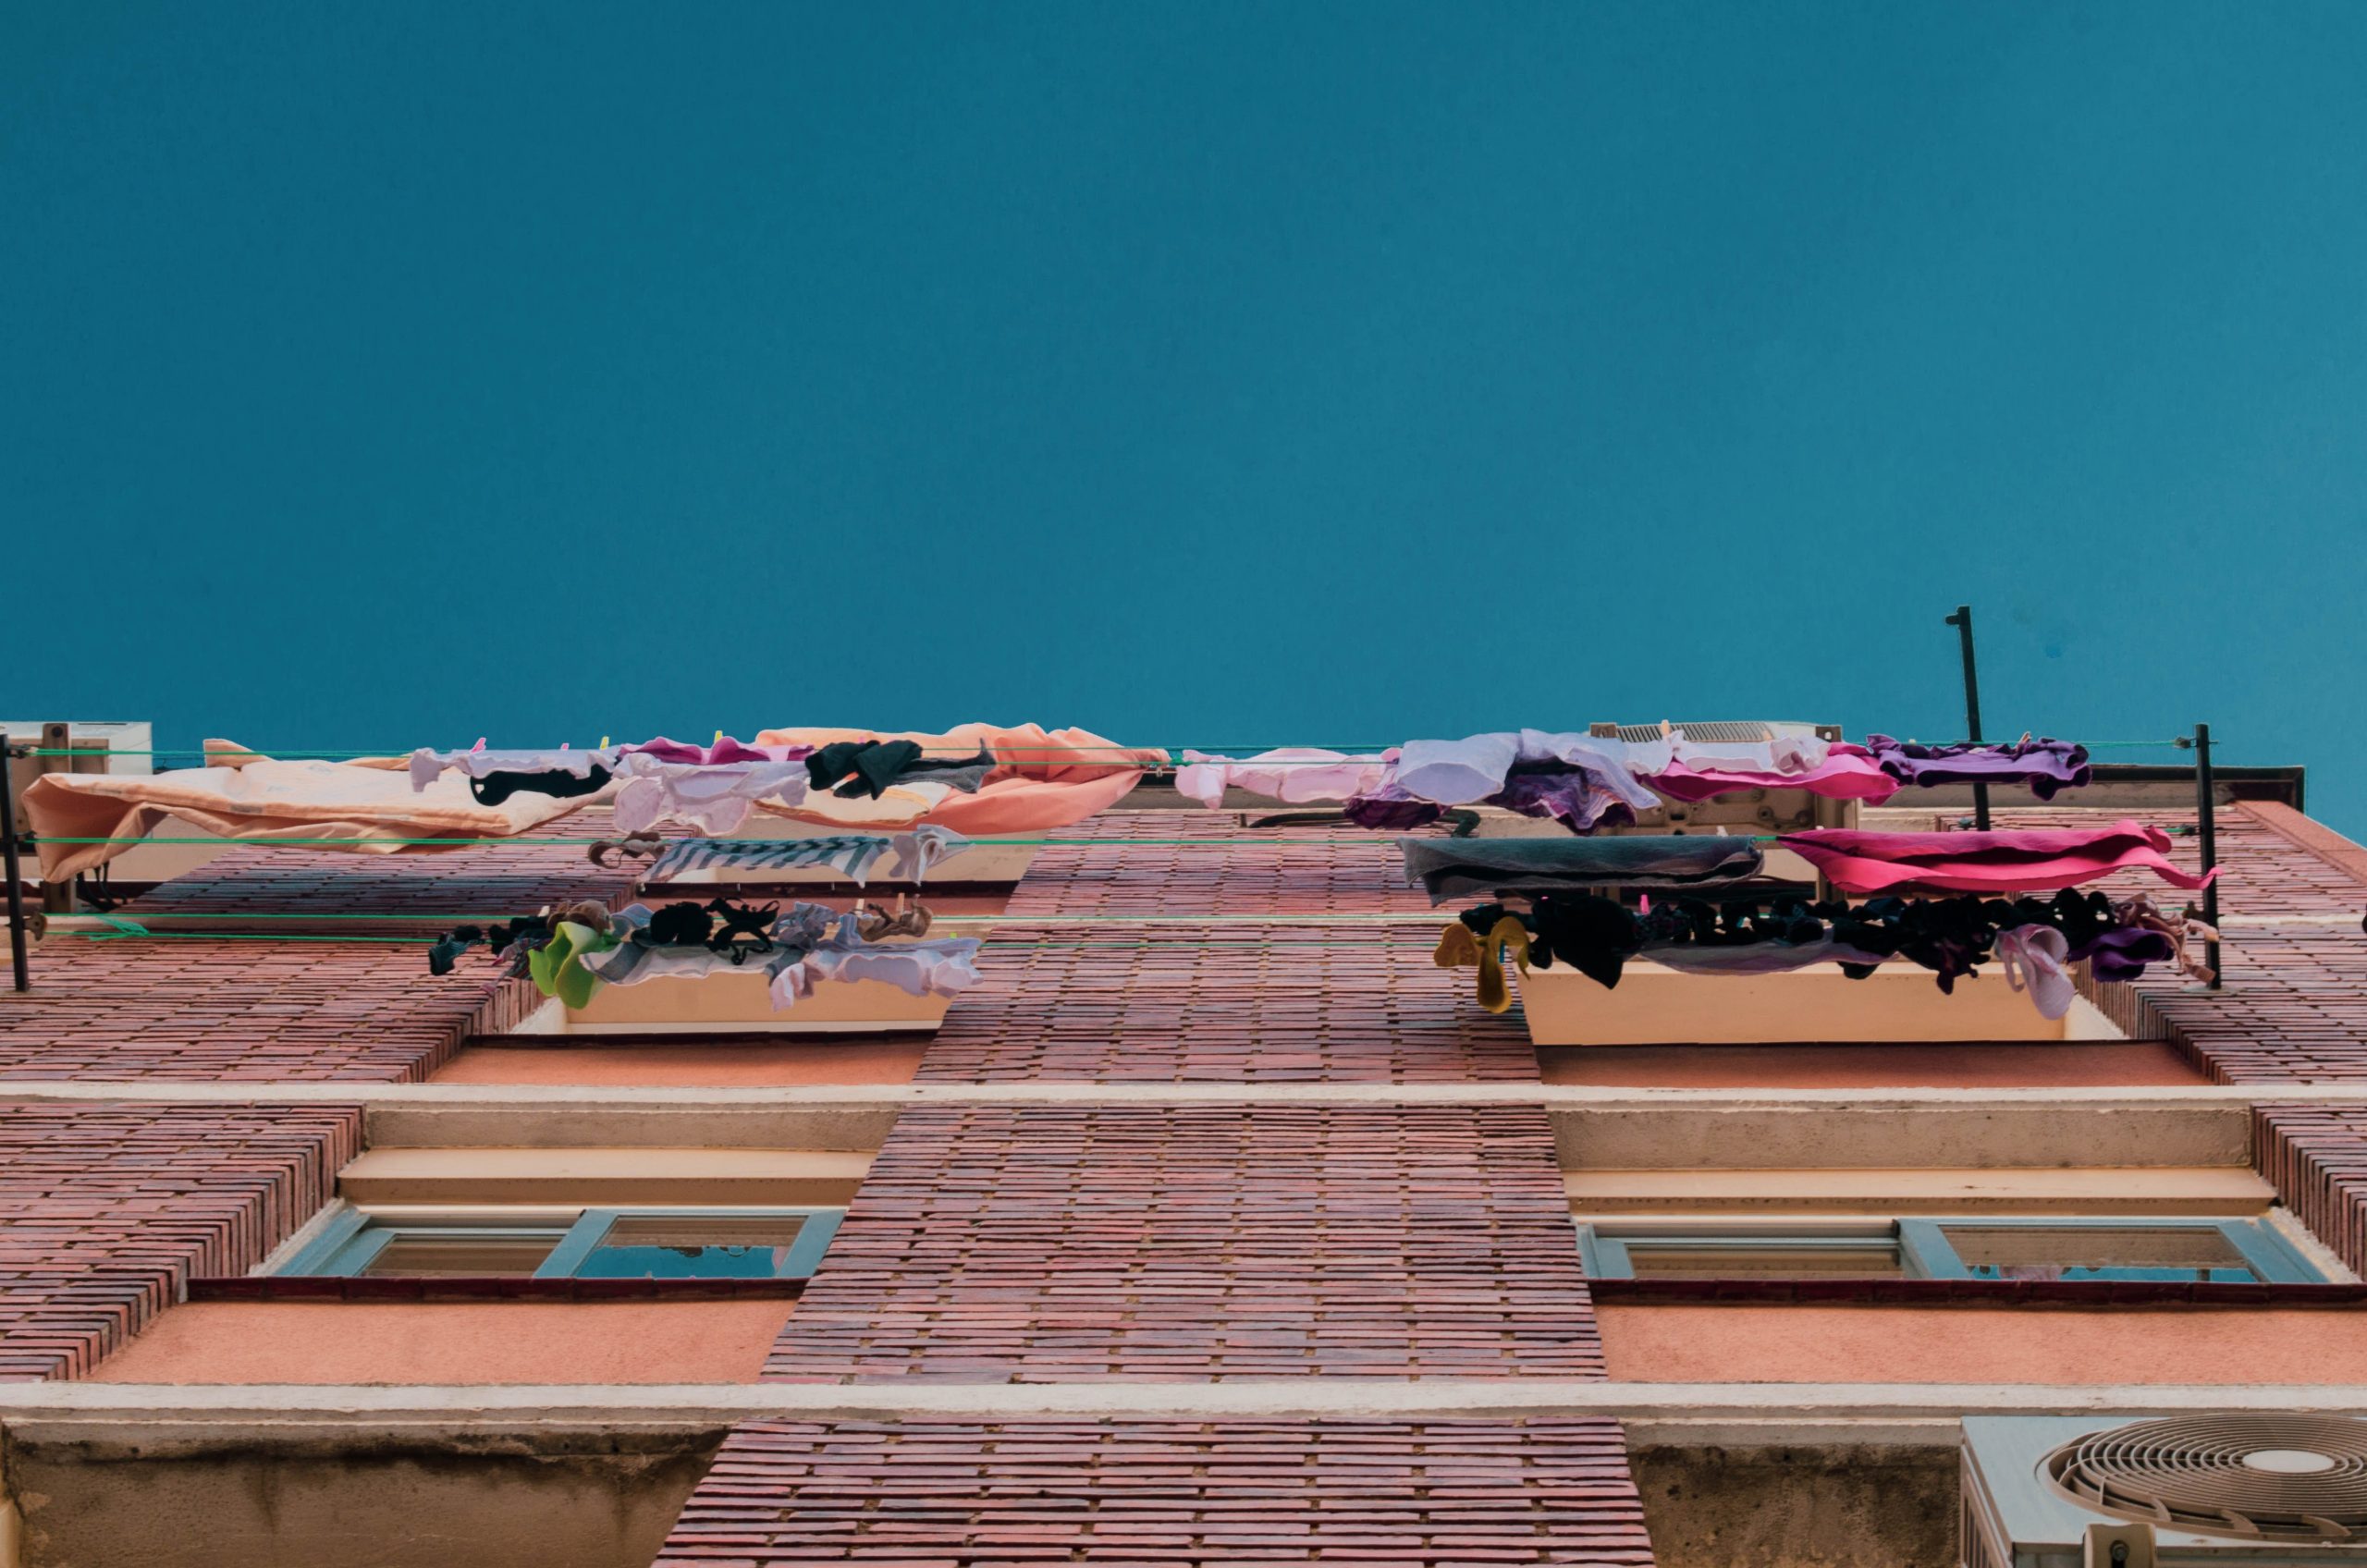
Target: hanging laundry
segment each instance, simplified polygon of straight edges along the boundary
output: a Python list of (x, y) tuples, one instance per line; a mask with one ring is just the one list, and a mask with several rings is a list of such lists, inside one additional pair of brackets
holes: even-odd
[(1661, 795), (1679, 802), (1699, 802), (1725, 792), (1753, 789), (1801, 790), (1820, 797), (1877, 804), (1890, 798), (1901, 787), (1864, 748), (1811, 737), (1790, 737), (1764, 742), (1696, 742), (1679, 739), (1671, 742), (1671, 758), (1665, 766), (1643, 774), (1644, 782)]
[(1438, 967), (1478, 967), (1477, 997), (1482, 1008), (1492, 1014), (1505, 1012), (1511, 1004), (1502, 967), (1502, 953), (1511, 952), (1523, 974), (1528, 972), (1530, 943), (1528, 930), (1518, 918), (1506, 913), (1483, 934), (1476, 933), (1467, 923), (1455, 923), (1445, 927), (1433, 957)]
[(803, 759), (693, 763), (670, 762), (652, 752), (631, 752), (619, 757), (614, 771), (625, 780), (612, 805), (618, 827), (628, 834), (654, 829), (660, 822), (675, 822), (712, 836), (725, 836), (741, 829), (756, 802), (778, 802), (793, 806), (805, 799), (809, 780)]
[(532, 793), (567, 800), (596, 794), (610, 783), (612, 776), (607, 768), (595, 766), (583, 776), (562, 769), (530, 772), (497, 771), (468, 778), (472, 797), (484, 805), (497, 806), (516, 793)]
[[(1446, 807), (1488, 802), (1531, 816), (1560, 818), (1576, 833), (1659, 806), (1659, 799), (1637, 778), (1629, 744), (1619, 740), (1527, 729), (1467, 737), (1460, 741), (1417, 741), (1406, 742), (1378, 785), (1348, 802), (1346, 815), (1358, 825), (1401, 830), (1437, 819)], [(1668, 756), (1663, 742), (1651, 754), (1656, 762)]]
[(619, 750), (652, 757), (660, 762), (696, 766), (707, 766), (749, 763), (802, 761), (811, 749), (800, 746), (751, 744), (720, 735), (711, 745), (702, 746), (661, 737)]
[(522, 833), (579, 810), (581, 802), (520, 795), (494, 807), (472, 802), (461, 778), (438, 778), (426, 790), (414, 790), (399, 759), (278, 761), (226, 741), (205, 741), (210, 766), (153, 774), (45, 774), (30, 783), (19, 797), (46, 881), (63, 882), (126, 853), (171, 816), (201, 833), (246, 842), (300, 842), (308, 848), (374, 854), (446, 852)]
[(932, 866), (969, 848), (969, 839), (941, 828), (926, 827), (896, 835), (840, 835), (803, 839), (687, 839), (670, 842), (647, 872), (649, 881), (663, 882), (698, 872), (728, 870), (745, 873), (818, 867), (831, 868), (859, 886), (865, 886), (875, 863), (893, 851), (892, 876), (922, 882)]
[(896, 909), (892, 913), (886, 909), (859, 902), (852, 912), (857, 918), (859, 934), (867, 941), (880, 941), (891, 937), (925, 937), (935, 922), (932, 911), (917, 903), (907, 904), (903, 895), (899, 894)]
[(1745, 839), (1698, 835), (1638, 836), (1576, 839), (1408, 839), (1398, 844), (1409, 878), (1427, 888), (1434, 904), (1476, 892), (1494, 890), (1559, 890), (1610, 885), (1643, 888), (1721, 887), (1746, 879), (1761, 871), (1764, 858), (1757, 845)]
[(2059, 1020), (2068, 1012), (2076, 997), (2076, 982), (2069, 970), (2069, 943), (2062, 931), (2045, 925), (2029, 925), (2000, 933), (1995, 941), (1995, 956), (2012, 989), (2029, 992), (2042, 1018)]
[(2050, 800), (2062, 789), (2086, 786), (2093, 776), (2085, 748), (2067, 741), (2024, 736), (2019, 741), (2005, 744), (1963, 743), (1932, 746), (1870, 733), (1864, 745), (1885, 772), (1906, 783), (1926, 786), (1963, 783), (2027, 783), (2037, 799)]
[(822, 791), (846, 781), (838, 792), (848, 796), (859, 792), (876, 800), (922, 756), (922, 747), (914, 741), (840, 741), (819, 748), (806, 758), (810, 787)]
[[(685, 920), (637, 904), (615, 913), (616, 945), (583, 961), (594, 984), (631, 985), (659, 977), (703, 977), (721, 973), (765, 974), (773, 1007), (783, 1010), (811, 993), (816, 982), (875, 980), (896, 986), (911, 996), (953, 995), (977, 982), (975, 937), (872, 944), (864, 937), (854, 914), (837, 915), (823, 906), (798, 902), (763, 929), (764, 942), (719, 942), (719, 933), (702, 939), (688, 937)], [(702, 915), (715, 906), (673, 905)]]
[(1980, 892), (2036, 891), (2075, 887), (2123, 869), (2147, 869), (2173, 886), (2190, 889), (2204, 887), (2217, 873), (2199, 876), (2177, 868), (2166, 857), (2170, 840), (2160, 829), (2123, 820), (2105, 827), (1981, 832), (1900, 834), (1843, 829), (1811, 829), (1779, 837), (1778, 842), (1807, 858), (1837, 889), (1858, 895), (1909, 888)]
[(2159, 933), (2171, 946), (2168, 961), (2187, 978), (2207, 985), (2215, 978), (2214, 972), (2203, 958), (2189, 952), (2189, 943), (2208, 943), (2220, 941), (2220, 932), (2196, 915), (2183, 912), (2173, 913), (2159, 909), (2149, 897), (2140, 894), (2113, 905), (2113, 924), (2123, 928), (2144, 928)]
[(1379, 754), (1355, 755), (1317, 748), (1280, 748), (1242, 759), (1187, 750), (1173, 780), (1177, 792), (1211, 809), (1220, 808), (1226, 790), (1236, 789), (1288, 803), (1346, 800), (1379, 788), (1400, 753), (1395, 748)]
[(590, 796), (600, 785), (579, 789), (595, 774), (606, 784), (623, 746), (592, 746), (580, 752), (568, 745), (521, 751), (438, 751), (423, 745), (409, 760), (412, 789), (424, 789), (448, 772), (458, 772), (477, 782), (506, 776), (520, 779), (546, 779), (550, 786), (540, 790), (531, 784), (509, 784), (497, 793), (475, 793), (481, 805), (497, 805), (521, 788), (545, 796)]
[(540, 991), (571, 1008), (583, 1008), (596, 991), (600, 983), (585, 966), (585, 960), (614, 948), (619, 940), (608, 912), (595, 904), (576, 904), (552, 915), (548, 941), (528, 952), (528, 973)]
[[(1540, 969), (1566, 963), (1608, 987), (1615, 987), (1628, 960), (1639, 957), (1688, 974), (1765, 974), (1831, 962), (1851, 979), (1866, 979), (1886, 962), (1906, 961), (1932, 971), (1944, 994), (1993, 957), (2009, 963), (2009, 985), (2017, 973), (2041, 1009), (2067, 1007), (2067, 966), (2092, 959), (2097, 981), (2134, 980), (2149, 962), (2174, 962), (2169, 934), (2140, 923), (2147, 917), (2102, 895), (2064, 890), (2050, 900), (1959, 897), (1912, 900), (1885, 895), (1857, 904), (1780, 897), (1766, 903), (1678, 896), (1639, 910), (1591, 894), (1545, 893), (1533, 898), (1526, 913), (1492, 902), (1464, 911), (1459, 919), (1474, 935), (1492, 932), (1508, 917), (1527, 929), (1529, 962)], [(1441, 949), (1455, 950), (1460, 941), (1448, 937)]]
[(917, 743), (929, 758), (951, 758), (972, 766), (982, 748), (995, 763), (974, 794), (949, 788), (928, 773), (909, 774), (876, 801), (817, 797), (793, 808), (764, 802), (762, 809), (810, 822), (849, 827), (938, 826), (975, 837), (1044, 832), (1073, 825), (1111, 805), (1134, 788), (1147, 768), (1168, 761), (1163, 750), (1122, 747), (1085, 730), (967, 724), (940, 734), (816, 729), (767, 729), (758, 735), (760, 744), (791, 743), (819, 747), (843, 742), (901, 741)]

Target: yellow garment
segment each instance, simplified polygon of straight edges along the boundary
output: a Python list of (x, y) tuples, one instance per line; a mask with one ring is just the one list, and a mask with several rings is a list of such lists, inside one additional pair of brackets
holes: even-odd
[(1439, 967), (1478, 967), (1478, 998), (1483, 1009), (1492, 1014), (1508, 1011), (1511, 1002), (1502, 962), (1502, 953), (1509, 948), (1522, 974), (1528, 973), (1529, 933), (1518, 919), (1505, 915), (1483, 940), (1459, 921), (1444, 928), (1433, 959)]

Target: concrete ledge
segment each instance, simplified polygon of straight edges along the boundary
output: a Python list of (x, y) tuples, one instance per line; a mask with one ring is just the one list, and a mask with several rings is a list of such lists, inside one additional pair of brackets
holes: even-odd
[(1404, 1380), (1304, 1378), (1218, 1383), (592, 1385), (421, 1387), (272, 1385), (205, 1386), (54, 1382), (0, 1387), (0, 1421), (12, 1443), (164, 1444), (350, 1439), (371, 1435), (462, 1441), (609, 1432), (694, 1432), (762, 1418), (876, 1421), (1078, 1419), (1404, 1419), (1612, 1416), (1628, 1424), (1633, 1441), (1727, 1441), (1706, 1432), (1748, 1433), (1753, 1443), (1799, 1442), (1819, 1432), (1846, 1432), (1848, 1442), (1928, 1441), (1963, 1416), (2211, 1410), (2367, 1414), (2367, 1385), (1669, 1384), (1561, 1378)]

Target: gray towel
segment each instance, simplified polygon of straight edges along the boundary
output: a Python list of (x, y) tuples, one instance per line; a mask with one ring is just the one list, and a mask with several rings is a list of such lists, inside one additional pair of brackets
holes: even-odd
[(1743, 880), (1760, 872), (1764, 855), (1756, 844), (1745, 839), (1696, 835), (1661, 836), (1621, 835), (1544, 839), (1406, 839), (1400, 843), (1408, 877), (1428, 888), (1434, 905), (1473, 894), (1501, 891), (1567, 891), (1609, 885), (1651, 889), (1714, 888)]

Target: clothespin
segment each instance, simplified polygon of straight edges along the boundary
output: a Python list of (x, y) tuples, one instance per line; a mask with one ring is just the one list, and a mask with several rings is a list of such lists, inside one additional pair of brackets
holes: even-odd
[(604, 734), (599, 743), (600, 749), (605, 750), (610, 746), (610, 736)]
[(472, 753), (480, 753), (485, 750), (487, 742), (486, 738), (481, 736), (471, 749)]
[(715, 730), (713, 739), (710, 744), (712, 746), (718, 745), (723, 736), (723, 730), (719, 728)]

